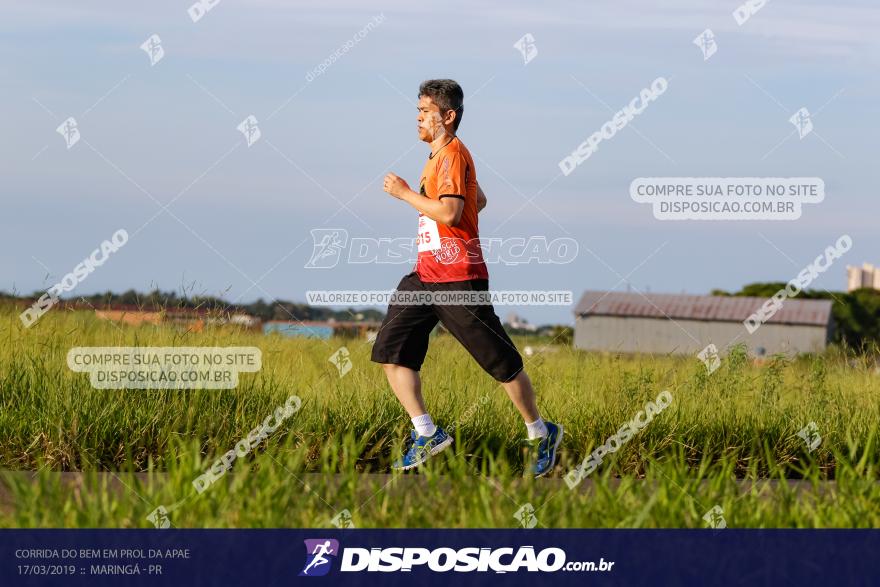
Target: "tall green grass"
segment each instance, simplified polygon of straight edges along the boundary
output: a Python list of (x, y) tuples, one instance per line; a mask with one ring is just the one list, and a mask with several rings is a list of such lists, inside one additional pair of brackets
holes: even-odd
[[(503, 391), (448, 335), (435, 337), (421, 375), (428, 407), (436, 422), (455, 429), (456, 444), (417, 475), (372, 478), (368, 473), (387, 473), (411, 424), (389, 389), (379, 366), (369, 361), (370, 345), (364, 341), (287, 339), (223, 327), (194, 333), (173, 326), (119, 326), (96, 319), (91, 313), (53, 310), (25, 331), (13, 311), (0, 311), (0, 470), (39, 471), (36, 475), (6, 475), (11, 504), (0, 504), (0, 524), (50, 526), (142, 526), (152, 508), (186, 500), (170, 517), (179, 526), (322, 526), (339, 510), (350, 509), (358, 526), (513, 526), (518, 505), (530, 502), (543, 526), (700, 526), (706, 509), (721, 504), (730, 526), (855, 526), (876, 524), (878, 448), (876, 433), (880, 419), (880, 380), (870, 360), (829, 354), (792, 360), (779, 357), (757, 366), (736, 348), (710, 376), (696, 358), (582, 353), (560, 345), (525, 360), (544, 416), (565, 426), (565, 441), (555, 479), (530, 482), (521, 480), (524, 425)], [(177, 346), (259, 346), (263, 368), (257, 374), (242, 374), (235, 390), (144, 391), (91, 389), (87, 375), (69, 371), (65, 354), (74, 346)], [(664, 390), (672, 392), (673, 403), (591, 475), (590, 492), (570, 491), (559, 478)], [(190, 482), (293, 394), (301, 396), (303, 407), (253, 453), (237, 461), (228, 476), (198, 496)], [(342, 378), (328, 358), (343, 344), (351, 351), (352, 369)], [(823, 443), (811, 453), (796, 432), (815, 421)], [(57, 471), (84, 471), (80, 489), (59, 483)], [(803, 479), (796, 489), (782, 483), (744, 485), (743, 481)], [(135, 474), (152, 473), (152, 484)]]

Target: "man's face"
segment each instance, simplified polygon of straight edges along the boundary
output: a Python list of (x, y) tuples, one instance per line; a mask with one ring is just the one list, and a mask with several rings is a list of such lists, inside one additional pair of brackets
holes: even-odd
[(431, 142), (447, 134), (444, 127), (440, 110), (430, 97), (424, 96), (420, 96), (418, 104), (418, 113), (417, 117), (418, 125), (418, 132), (420, 140), (427, 142)]

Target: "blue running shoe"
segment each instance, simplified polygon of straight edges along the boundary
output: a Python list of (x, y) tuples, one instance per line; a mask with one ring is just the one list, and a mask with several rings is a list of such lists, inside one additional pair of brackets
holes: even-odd
[(411, 430), (411, 437), (407, 447), (403, 456), (392, 465), (392, 469), (399, 470), (408, 470), (416, 467), (422, 464), (432, 456), (438, 454), (452, 444), (453, 438), (446, 433), (443, 429), (438, 426), (433, 436), (418, 436), (415, 430)]
[(557, 461), (557, 450), (561, 442), (563, 435), (563, 427), (548, 421), (545, 422), (548, 432), (548, 436), (534, 439), (526, 442), (532, 447), (532, 462), (528, 470), (536, 478), (543, 476), (551, 471), (554, 467)]

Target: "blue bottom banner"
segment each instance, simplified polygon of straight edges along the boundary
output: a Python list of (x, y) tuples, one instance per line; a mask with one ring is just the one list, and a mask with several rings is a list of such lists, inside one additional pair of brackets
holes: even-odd
[(548, 530), (363, 529), (127, 530), (33, 530), (0, 530), (0, 585), (261, 585), (324, 584), (423, 585), (475, 584), (500, 578), (504, 584), (607, 585), (740, 585), (767, 584), (794, 585), (877, 585), (880, 581), (880, 530), (598, 530), (584, 529)]

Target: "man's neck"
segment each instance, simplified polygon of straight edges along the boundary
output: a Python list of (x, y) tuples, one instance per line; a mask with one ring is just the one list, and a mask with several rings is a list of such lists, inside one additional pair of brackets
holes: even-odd
[(454, 139), (456, 135), (448, 133), (446, 133), (430, 142), (431, 152), (431, 158), (441, 149)]

